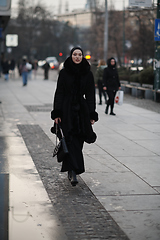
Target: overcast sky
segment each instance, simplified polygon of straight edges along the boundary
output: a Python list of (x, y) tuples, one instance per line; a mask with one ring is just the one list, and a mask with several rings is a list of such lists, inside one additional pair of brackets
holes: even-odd
[[(62, 11), (64, 11), (66, 3), (67, 2), (68, 2), (69, 8), (70, 11), (74, 10), (72, 9), (84, 8), (87, 1), (88, 0), (45, 0), (47, 1), (41, 0), (31, 0), (32, 4), (32, 5), (38, 3), (38, 2), (42, 3), (42, 4), (47, 6), (50, 10), (53, 9), (53, 11), (56, 15), (58, 13), (59, 5), (60, 2), (62, 2)], [(123, 7), (123, 0), (108, 0), (108, 5), (111, 5), (109, 4), (114, 3), (115, 8), (118, 9), (122, 9)], [(12, 0), (12, 5), (13, 9), (15, 9), (17, 5), (18, 1), (19, 0)], [(125, 4), (125, 7), (129, 6), (128, 5), (129, 0), (124, 0)], [(102, 3), (104, 3), (106, 1), (104, 0), (98, 0)]]
[[(63, 13), (65, 9), (66, 2), (68, 2), (69, 10), (70, 11), (81, 8), (82, 9), (84, 8), (87, 2), (87, 0), (44, 0), (28, 0), (28, 2), (30, 2), (32, 6), (38, 3), (40, 3), (48, 8), (49, 11), (52, 11), (53, 14), (57, 15), (58, 13), (60, 2), (62, 3), (61, 13)], [(108, 7), (112, 4), (113, 4), (116, 10), (122, 10), (124, 5), (125, 5), (125, 8), (128, 7), (129, 3), (129, 0), (108, 0)], [(12, 14), (14, 17), (17, 13), (17, 4), (19, 0), (11, 0), (12, 4)], [(99, 0), (100, 3), (105, 3), (105, 0)], [(156, 0), (152, 0), (152, 2), (156, 3), (158, 1)], [(144, 0), (147, 1), (151, 1), (149, 0)]]

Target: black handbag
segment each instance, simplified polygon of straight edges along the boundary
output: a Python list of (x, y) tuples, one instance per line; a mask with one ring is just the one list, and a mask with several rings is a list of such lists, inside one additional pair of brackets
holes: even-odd
[[(57, 156), (57, 160), (58, 162), (62, 162), (66, 156), (67, 155), (69, 154), (65, 139), (62, 129), (60, 125), (61, 124), (56, 124), (56, 146), (53, 152), (53, 157)], [(57, 145), (57, 140), (58, 126), (61, 134), (61, 138), (59, 143)]]

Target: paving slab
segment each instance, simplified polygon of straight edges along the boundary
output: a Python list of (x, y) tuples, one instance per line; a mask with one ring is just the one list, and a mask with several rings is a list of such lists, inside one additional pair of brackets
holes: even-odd
[(120, 162), (119, 162), (114, 158), (108, 154), (100, 155), (98, 153), (96, 154), (88, 154), (90, 155), (85, 154), (85, 165), (88, 173), (90, 172), (94, 173), (101, 172), (109, 173), (118, 172), (122, 172), (131, 171), (126, 167)]
[(156, 194), (157, 192), (150, 186), (140, 178), (133, 173), (131, 172), (118, 172), (110, 173), (98, 172), (96, 173), (86, 173), (86, 174), (82, 176), (86, 183), (94, 193), (96, 196), (103, 195), (123, 195), (142, 194)]
[(119, 212), (119, 214), (112, 212), (112, 215), (117, 222), (121, 227), (126, 232), (129, 237), (129, 239), (135, 240), (139, 239), (142, 240), (150, 239), (155, 240), (159, 240), (160, 222), (160, 211), (154, 210), (150, 211), (133, 211)]
[(126, 166), (132, 171), (146, 181), (149, 185), (154, 186), (160, 186), (160, 173), (159, 175), (160, 169), (160, 157), (158, 156), (156, 156), (152, 157), (149, 156), (145, 157), (117, 157), (117, 160)]
[(98, 198), (103, 204), (107, 210), (107, 211), (112, 212), (116, 212), (123, 211), (121, 212), (130, 211), (152, 211), (152, 210), (156, 211), (160, 211), (160, 196), (159, 194), (153, 195), (145, 195), (141, 194), (143, 195), (137, 195), (119, 196), (98, 196)]

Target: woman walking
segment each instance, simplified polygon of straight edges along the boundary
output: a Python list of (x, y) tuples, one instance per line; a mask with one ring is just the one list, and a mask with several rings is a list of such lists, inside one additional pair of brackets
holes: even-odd
[(66, 60), (64, 64), (64, 68), (60, 71), (58, 79), (57, 86), (54, 98), (53, 110), (51, 113), (51, 117), (55, 122), (53, 130), (55, 134), (56, 123), (60, 122), (66, 141), (69, 153), (62, 163), (61, 172), (68, 172), (68, 177), (71, 182), (72, 186), (76, 186), (78, 182), (76, 175), (83, 173), (85, 171), (83, 155), (82, 150), (84, 142), (91, 143), (95, 142), (96, 138), (96, 134), (93, 132), (92, 125), (96, 121), (98, 121), (98, 115), (95, 111), (95, 92), (94, 81), (93, 76), (90, 70), (90, 66), (88, 62), (84, 57), (82, 48), (76, 47), (71, 50), (70, 55)]
[(116, 67), (116, 62), (114, 58), (111, 58), (107, 60), (108, 67), (104, 69), (103, 77), (103, 81), (104, 87), (102, 88), (106, 91), (109, 98), (107, 102), (107, 107), (106, 105), (105, 113), (108, 114), (108, 110), (109, 106), (111, 107), (110, 114), (111, 115), (117, 115), (113, 112), (114, 106), (114, 101), (116, 93), (119, 89), (121, 89), (118, 73)]

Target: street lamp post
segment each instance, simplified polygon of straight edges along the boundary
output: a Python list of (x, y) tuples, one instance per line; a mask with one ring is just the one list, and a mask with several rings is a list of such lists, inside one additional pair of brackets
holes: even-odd
[(123, 1), (123, 66), (125, 66), (125, 5), (124, 0)]
[(105, 27), (104, 32), (104, 60), (106, 61), (107, 60), (108, 50), (108, 11), (107, 0), (105, 0), (105, 24), (104, 29)]

